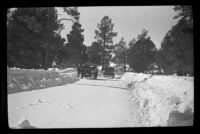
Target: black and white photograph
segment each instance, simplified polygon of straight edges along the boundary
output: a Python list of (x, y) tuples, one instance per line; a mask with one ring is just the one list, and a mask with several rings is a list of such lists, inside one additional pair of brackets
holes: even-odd
[(8, 125), (10, 129), (20, 129), (89, 128), (120, 128), (155, 127), (181, 127), (194, 125), (194, 53), (193, 30), (193, 7), (190, 5), (147, 5), (141, 6), (74, 6), (64, 7), (60, 6), (50, 7), (16, 7), (8, 8), (7, 13), (7, 96)]

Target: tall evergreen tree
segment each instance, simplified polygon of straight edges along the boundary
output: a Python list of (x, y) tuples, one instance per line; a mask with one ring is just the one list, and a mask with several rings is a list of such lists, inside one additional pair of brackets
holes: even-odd
[(148, 32), (147, 30), (143, 30), (142, 34), (138, 35), (137, 42), (131, 41), (129, 45), (130, 46), (128, 56), (128, 62), (130, 66), (131, 67), (132, 67), (135, 72), (142, 72), (151, 71), (150, 68), (151, 65), (155, 63), (154, 52), (155, 54), (156, 48), (154, 44), (151, 40), (149, 36), (147, 36)]
[(176, 73), (179, 75), (184, 75), (188, 74), (193, 75), (193, 57), (193, 24), (192, 11), (192, 7), (188, 6), (175, 6), (174, 10), (180, 12), (173, 18), (180, 18), (180, 19), (177, 24), (170, 29), (165, 36), (162, 42), (160, 51), (158, 57), (157, 55), (157, 60), (160, 66), (160, 67), (164, 69), (165, 73), (169, 74)]
[[(64, 43), (60, 49), (59, 47), (58, 53), (56, 59), (56, 65), (57, 63), (58, 67), (63, 68), (69, 67), (73, 65), (75, 63), (72, 61), (73, 57), (72, 58), (73, 54), (73, 53), (69, 50), (74, 48), (68, 43)], [(78, 11), (78, 7), (64, 7), (60, 9), (63, 9), (64, 13), (65, 13), (70, 16), (66, 18), (66, 17), (59, 19), (58, 22), (62, 22), (67, 23), (72, 22), (73, 25), (76, 25), (73, 23), (79, 23), (79, 19), (80, 13)], [(82, 58), (86, 59), (84, 58), (88, 57), (86, 55), (86, 50), (85, 46), (83, 46), (83, 50), (84, 50)], [(62, 26), (58, 32), (59, 35), (60, 33), (65, 27), (63, 25), (63, 28)], [(71, 62), (73, 63), (70, 63)]]
[(98, 30), (95, 30), (95, 34), (96, 34), (95, 38), (97, 41), (98, 43), (99, 41), (103, 48), (102, 61), (102, 68), (103, 70), (108, 63), (109, 65), (109, 61), (112, 57), (111, 54), (113, 47), (114, 49), (113, 44), (113, 37), (117, 36), (117, 33), (115, 32), (113, 32), (113, 28), (114, 24), (113, 25), (111, 18), (110, 20), (109, 16), (104, 16), (102, 19), (100, 24), (97, 24), (97, 26)]
[(67, 33), (67, 38), (68, 42), (66, 46), (68, 50), (68, 52), (70, 56), (70, 60), (69, 62), (73, 64), (75, 66), (79, 65), (77, 64), (82, 64), (87, 59), (83, 59), (83, 56), (87, 56), (85, 55), (86, 53), (86, 48), (83, 43), (84, 41), (84, 37), (82, 33), (84, 30), (83, 28), (82, 30), (81, 24), (79, 22), (79, 17), (80, 13), (79, 13), (77, 8), (73, 8), (76, 10), (71, 10), (72, 12), (71, 13), (76, 21), (74, 24), (73, 22), (72, 29), (68, 35)]
[(124, 68), (125, 73), (126, 71), (127, 60), (128, 52), (128, 48), (125, 41), (124, 42), (124, 38), (120, 38), (122, 39), (115, 45), (115, 49), (114, 53), (115, 53), (114, 61), (118, 64), (122, 64)]
[(93, 42), (91, 46), (88, 47), (88, 57), (90, 62), (100, 65), (102, 65), (103, 50), (104, 50), (103, 46), (97, 42)]

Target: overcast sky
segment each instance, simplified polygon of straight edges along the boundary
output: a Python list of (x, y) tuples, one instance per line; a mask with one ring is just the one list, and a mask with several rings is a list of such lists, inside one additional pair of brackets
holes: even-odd
[[(148, 30), (148, 35), (149, 35), (151, 39), (157, 47), (160, 47), (160, 44), (168, 30), (172, 28), (171, 27), (177, 23), (177, 20), (172, 19), (177, 13), (173, 10), (173, 6), (119, 6), (103, 6), (101, 7), (80, 7), (78, 8), (80, 13), (80, 22), (82, 26), (82, 27), (85, 31), (83, 33), (85, 38), (84, 39), (84, 44), (88, 46), (94, 41), (95, 32), (94, 32), (97, 28), (97, 23), (100, 23), (101, 19), (105, 16), (109, 16), (114, 24), (114, 26), (113, 30), (118, 33), (117, 37), (113, 37), (113, 43), (117, 43), (123, 36), (128, 45), (128, 43), (134, 38), (137, 38), (137, 34), (141, 34), (143, 28), (144, 29)], [(66, 38), (66, 34), (70, 32), (72, 24), (72, 22), (68, 21), (63, 21), (65, 28), (61, 33), (62, 37)], [(63, 18), (64, 17), (68, 18), (71, 17), (63, 13), (61, 9), (58, 10), (59, 15), (60, 13), (59, 18)]]

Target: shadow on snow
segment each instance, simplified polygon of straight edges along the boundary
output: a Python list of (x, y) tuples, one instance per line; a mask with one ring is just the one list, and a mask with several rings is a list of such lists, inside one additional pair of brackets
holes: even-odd
[(75, 83), (73, 84), (80, 85), (84, 85), (93, 86), (106, 87), (119, 89), (128, 90), (128, 88), (119, 87), (111, 86), (100, 85), (90, 84), (83, 84)]

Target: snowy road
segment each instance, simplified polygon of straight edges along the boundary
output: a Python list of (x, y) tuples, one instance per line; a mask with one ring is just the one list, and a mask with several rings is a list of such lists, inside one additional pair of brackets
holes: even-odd
[(40, 128), (82, 128), (84, 127), (89, 128), (96, 127), (94, 128), (103, 127), (130, 127), (134, 126), (134, 118), (131, 113), (130, 96), (129, 91), (124, 83), (118, 79), (100, 78), (102, 79), (94, 80), (82, 79), (76, 83), (60, 86), (26, 92), (17, 93), (8, 95), (8, 106), (9, 126), (14, 127), (21, 118), (27, 118), (33, 126)]

